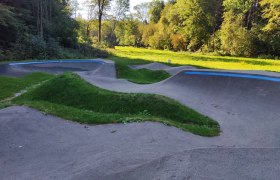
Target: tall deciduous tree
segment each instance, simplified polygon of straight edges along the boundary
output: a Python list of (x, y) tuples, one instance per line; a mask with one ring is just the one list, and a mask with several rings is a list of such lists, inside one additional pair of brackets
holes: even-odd
[(164, 9), (165, 5), (163, 0), (153, 0), (153, 1), (149, 3), (149, 12), (148, 10), (150, 22), (155, 23), (157, 23), (160, 19), (162, 10)]
[(134, 16), (143, 23), (146, 24), (148, 23), (148, 19), (149, 3), (145, 3), (143, 2), (133, 7), (134, 11), (135, 11)]
[(181, 31), (180, 33), (185, 35), (189, 43), (188, 48), (189, 50), (194, 51), (198, 50), (203, 44), (207, 42), (213, 32), (213, 30), (216, 24), (216, 20), (215, 13), (212, 11), (218, 9), (219, 4), (219, 0), (211, 0), (210, 2), (205, 0), (178, 0), (175, 6), (179, 15), (180, 21)]
[(251, 50), (252, 46), (251, 39), (248, 22), (245, 20), (248, 19), (248, 14), (253, 5), (255, 1), (256, 0), (224, 0), (223, 4), (225, 8), (224, 16), (224, 20), (221, 29), (221, 40), (222, 48), (227, 54), (232, 55), (245, 56), (249, 56), (252, 54)]
[(130, 0), (115, 0), (114, 5), (112, 9), (112, 13), (115, 19), (115, 20), (119, 21), (124, 19), (126, 15), (127, 12), (129, 12), (130, 4)]
[(98, 22), (98, 41), (101, 42), (102, 34), (102, 19), (105, 12), (108, 7), (109, 7), (110, 3), (111, 0), (90, 0), (93, 6), (95, 6), (97, 10)]
[(71, 2), (72, 9), (73, 11), (73, 15), (76, 20), (78, 13), (78, 12), (80, 8), (79, 9), (79, 4), (78, 0), (73, 0), (69, 1)]
[(112, 32), (115, 31), (115, 30), (117, 23), (123, 20), (124, 20), (127, 15), (127, 12), (129, 12), (130, 4), (130, 0), (115, 0), (111, 9), (113, 18), (112, 19), (111, 21), (112, 25)]

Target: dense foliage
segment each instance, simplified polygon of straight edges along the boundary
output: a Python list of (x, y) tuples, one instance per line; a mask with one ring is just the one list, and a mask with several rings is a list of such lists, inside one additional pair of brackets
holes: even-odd
[[(119, 19), (118, 22), (113, 25), (112, 17), (108, 16), (103, 22), (103, 44), (112, 47), (116, 45), (143, 47), (150, 47), (154, 49), (165, 49), (177, 51), (188, 51), (213, 52), (224, 55), (245, 56), (278, 57), (280, 54), (280, 0), (184, 0), (174, 0), (165, 2), (161, 0), (154, 0), (150, 3), (143, 3), (136, 6), (133, 13), (126, 13), (125, 18)], [(96, 25), (92, 25), (90, 29), (90, 37), (97, 37)], [(97, 21), (93, 18), (88, 24), (97, 24)]]
[(67, 58), (78, 53), (90, 57), (100, 54), (103, 55), (102, 51), (98, 51), (92, 47), (104, 48), (119, 45), (124, 46), (147, 47), (155, 49), (164, 49), (176, 51), (211, 52), (223, 55), (244, 56), (258, 56), (268, 58), (278, 58), (280, 54), (280, 0), (171, 0), (167, 1), (159, 0), (153, 0), (149, 3), (142, 3), (132, 8), (134, 12), (130, 12), (130, 5), (129, 0), (86, 0), (83, 8), (87, 10), (87, 19), (79, 14), (79, 0), (31, 0), (27, 1), (15, 0), (3, 0), (0, 4), (0, 58), (6, 57), (15, 59), (44, 58)]
[(9, 1), (11, 0), (2, 0), (0, 4), (0, 59), (33, 59), (35, 58), (40, 59), (61, 58), (84, 57), (90, 57), (98, 55), (103, 55), (103, 53), (91, 47), (91, 44), (86, 44), (78, 43), (77, 36), (77, 31), (79, 28), (79, 23), (71, 17), (72, 13), (72, 9), (67, 0), (31, 0), (27, 1), (17, 0)]

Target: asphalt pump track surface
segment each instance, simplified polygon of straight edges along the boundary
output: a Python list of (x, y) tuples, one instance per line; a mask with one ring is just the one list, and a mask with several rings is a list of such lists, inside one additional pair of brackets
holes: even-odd
[(220, 136), (214, 137), (203, 137), (184, 132), (176, 128), (153, 122), (91, 126), (87, 126), (61, 119), (24, 106), (14, 106), (0, 110), (0, 179), (142, 179), (261, 179), (280, 179), (280, 113), (279, 109), (280, 101), (280, 75), (276, 73), (259, 71), (239, 71), (203, 70), (190, 67), (171, 67), (157, 63), (147, 65), (131, 66), (135, 69), (144, 68), (155, 70), (165, 70), (173, 76), (161, 82), (148, 85), (135, 84), (126, 80), (116, 78), (115, 65), (113, 61), (94, 60), (90, 62), (59, 62), (45, 63), (5, 64), (0, 65), (0, 74), (12, 76), (21, 76), (36, 71), (42, 71), (54, 73), (61, 73), (67, 71), (73, 71), (92, 84), (101, 88), (121, 92), (153, 93), (163, 95), (174, 99), (191, 108), (218, 121), (222, 131)]

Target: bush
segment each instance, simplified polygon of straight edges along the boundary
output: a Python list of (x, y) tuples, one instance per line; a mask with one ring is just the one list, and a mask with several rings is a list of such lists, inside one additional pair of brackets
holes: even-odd
[(55, 58), (63, 58), (62, 49), (58, 42), (59, 41), (57, 41), (53, 38), (49, 38), (47, 43), (46, 46), (47, 57), (50, 59)]
[(10, 55), (14, 56), (10, 58), (18, 60), (28, 59), (31, 59), (35, 57), (41, 59), (46, 59), (46, 43), (41, 37), (32, 35), (27, 33), (19, 33), (17, 40), (12, 50), (12, 54)]

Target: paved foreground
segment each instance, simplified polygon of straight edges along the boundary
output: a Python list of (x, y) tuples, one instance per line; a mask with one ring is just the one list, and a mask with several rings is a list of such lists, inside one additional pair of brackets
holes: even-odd
[(91, 126), (87, 126), (60, 119), (37, 111), (30, 108), (15, 106), (0, 111), (0, 179), (96, 179), (128, 179), (200, 179), (278, 179), (280, 175), (280, 149), (228, 148), (207, 144), (207, 139), (184, 132), (176, 128), (150, 122), (142, 123)]
[[(162, 82), (151, 85), (138, 85), (124, 80), (116, 79), (114, 62), (107, 61), (103, 64), (92, 65), (90, 71), (79, 64), (83, 71), (77, 73), (89, 82), (97, 86), (107, 89), (122, 92), (136, 92), (161, 94), (177, 100), (182, 103), (218, 121), (223, 132), (219, 137), (208, 138), (197, 136), (163, 124), (150, 122), (140, 123), (88, 126), (64, 120), (50, 115), (46, 115), (28, 107), (16, 106), (0, 110), (0, 179), (125, 179), (129, 180), (134, 179), (233, 179), (279, 179), (280, 175), (280, 113), (279, 109), (280, 101), (280, 83), (278, 82), (255, 79), (214, 76), (190, 75), (185, 74), (186, 71), (197, 71), (191, 67), (177, 68), (170, 67), (155, 63), (143, 67), (150, 69), (163, 69), (174, 76)], [(279, 77), (278, 73), (260, 72), (253, 71), (249, 72), (240, 71), (244, 74), (258, 74), (273, 77)], [(44, 64), (30, 66), (28, 71), (39, 68), (44, 68)], [(22, 72), (9, 67), (8, 72), (12, 74)], [(144, 68), (138, 65), (131, 68)], [(25, 67), (23, 73), (28, 73)], [(65, 65), (61, 64), (60, 70)], [(67, 64), (66, 69), (71, 65)]]

